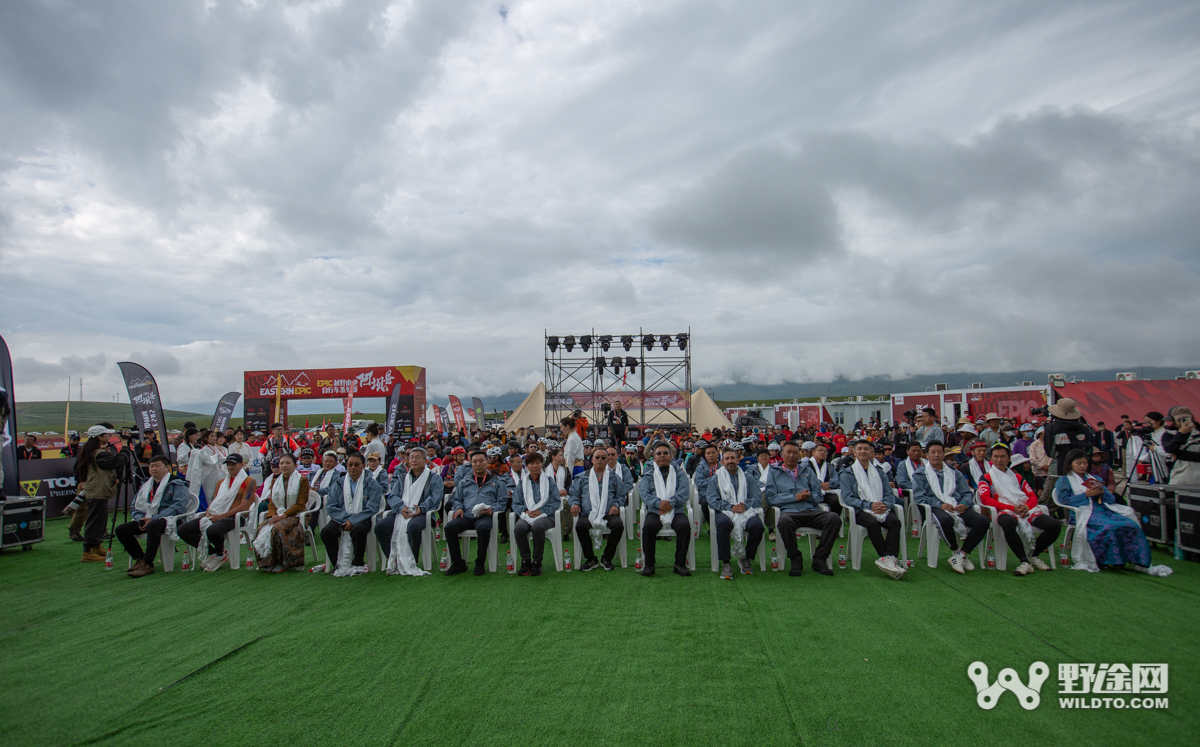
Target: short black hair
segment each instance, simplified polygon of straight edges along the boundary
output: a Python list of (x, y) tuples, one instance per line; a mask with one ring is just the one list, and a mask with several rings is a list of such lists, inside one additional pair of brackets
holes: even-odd
[(937, 414), (935, 409), (931, 407), (926, 407), (922, 409), (923, 413), (937, 417), (936, 416)]
[(526, 455), (524, 458), (525, 464), (543, 463), (544, 459), (540, 452), (535, 451)]
[(273, 430), (277, 428), (282, 428), (284, 427), (282, 423), (278, 422), (271, 424), (271, 430)]
[(574, 428), (576, 425), (576, 421), (574, 417), (567, 416), (561, 419), (560, 424), (565, 425), (569, 428)]
[(940, 440), (934, 439), (927, 444), (925, 448), (926, 450), (930, 449), (935, 445), (939, 447), (944, 449), (945, 447), (943, 443)]
[(475, 455), (482, 455), (486, 458), (487, 456), (485, 451), (477, 448), (475, 448), (468, 452), (467, 458), (469, 462)]
[(171, 463), (169, 458), (165, 456), (160, 454), (152, 457), (149, 461), (150, 464), (155, 463), (160, 463), (169, 469), (171, 467)]

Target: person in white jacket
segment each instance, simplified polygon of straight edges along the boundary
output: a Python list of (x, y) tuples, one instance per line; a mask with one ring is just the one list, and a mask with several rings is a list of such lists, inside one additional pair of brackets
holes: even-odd
[(216, 495), (216, 487), (223, 476), (223, 463), (227, 454), (225, 449), (216, 445), (217, 435), (216, 431), (205, 431), (189, 455), (187, 475), (190, 493), (195, 496), (200, 494), (202, 489), (205, 500), (210, 500)]
[(564, 453), (564, 463), (572, 476), (586, 472), (584, 446), (581, 438), (576, 430), (576, 420), (572, 417), (565, 417), (560, 422), (562, 436), (565, 440)]

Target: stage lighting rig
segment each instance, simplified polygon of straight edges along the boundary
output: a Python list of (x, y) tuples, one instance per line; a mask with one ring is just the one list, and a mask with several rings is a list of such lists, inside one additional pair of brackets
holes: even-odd
[(584, 352), (589, 352), (592, 342), (592, 335), (583, 335), (579, 338), (581, 347)]
[(644, 334), (642, 338), (642, 347), (648, 349), (653, 349), (656, 339), (654, 335), (650, 334)]
[(638, 358), (631, 356), (627, 356), (625, 359), (625, 365), (629, 370), (631, 374), (635, 373), (638, 363)]
[(607, 365), (606, 357), (602, 356), (597, 356), (594, 360), (594, 364), (596, 369), (602, 373), (605, 369)]
[(547, 340), (547, 345), (549, 349), (552, 353), (556, 352), (559, 346), (559, 336), (549, 336)]
[(576, 343), (576, 339), (574, 335), (569, 335), (564, 338), (564, 345), (568, 353), (573, 351)]
[(614, 338), (610, 335), (599, 336), (599, 339), (602, 350), (606, 352), (609, 351), (613, 339)]
[(672, 339), (670, 335), (663, 335), (659, 337), (661, 344), (664, 351), (668, 350)]
[(682, 351), (686, 350), (689, 339), (689, 335), (686, 333), (679, 333), (676, 337), (679, 349)]
[(619, 375), (621, 370), (622, 360), (619, 356), (614, 356), (612, 359), (613, 375)]
[(631, 350), (631, 347), (634, 341), (632, 335), (622, 335), (620, 339), (625, 351), (627, 352)]

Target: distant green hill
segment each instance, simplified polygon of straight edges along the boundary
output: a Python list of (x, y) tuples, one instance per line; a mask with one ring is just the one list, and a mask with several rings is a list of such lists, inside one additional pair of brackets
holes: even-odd
[[(132, 407), (127, 403), (72, 401), (70, 405), (70, 430), (83, 431), (101, 421), (109, 422), (118, 427), (134, 426)], [(53, 431), (61, 434), (63, 430), (66, 401), (18, 402), (16, 408), (18, 431)], [(205, 415), (173, 410), (164, 410), (168, 428), (181, 429), (185, 422), (192, 421), (205, 428), (211, 421), (212, 413)]]

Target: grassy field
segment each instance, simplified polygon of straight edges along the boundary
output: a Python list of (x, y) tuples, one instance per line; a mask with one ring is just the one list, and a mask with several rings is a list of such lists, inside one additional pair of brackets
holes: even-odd
[[(0, 742), (11, 745), (240, 744), (460, 745), (538, 744), (885, 745), (1192, 745), (1200, 733), (1195, 622), (1200, 616), (1200, 566), (1154, 554), (1177, 570), (1170, 578), (1058, 571), (1017, 578), (1010, 573), (979, 571), (963, 576), (918, 564), (903, 582), (888, 580), (864, 556), (864, 571), (796, 577), (768, 572), (724, 582), (709, 572), (707, 536), (698, 543), (698, 572), (689, 579), (662, 572), (646, 580), (631, 570), (551, 573), (536, 579), (508, 575), (394, 578), (377, 573), (346, 579), (297, 572), (278, 576), (242, 571), (160, 573), (138, 580), (79, 561), (80, 545), (66, 541), (66, 524), (54, 521), (47, 541), (28, 552), (0, 553), (1, 640)], [(1057, 699), (1057, 663), (1167, 662), (1171, 666), (1168, 710), (1060, 710)], [(979, 708), (965, 670), (976, 659), (988, 664), (993, 681), (1002, 667), (1014, 667), (1025, 682), (1030, 663), (1044, 660), (1051, 669), (1038, 709), (1025, 712), (1008, 692), (991, 712)]]
[[(127, 403), (72, 401), (70, 405), (70, 429), (82, 432), (101, 421), (109, 422), (118, 427), (134, 426), (132, 407)], [(41, 432), (52, 431), (62, 434), (67, 401), (46, 401), (42, 402), (18, 402), (16, 406), (18, 430), (23, 432), (31, 430)], [(168, 428), (180, 430), (185, 422), (192, 421), (206, 427), (212, 421), (212, 412), (206, 415), (172, 410), (164, 410)]]

